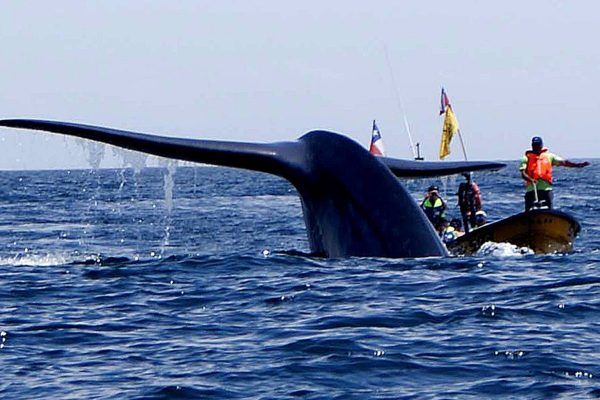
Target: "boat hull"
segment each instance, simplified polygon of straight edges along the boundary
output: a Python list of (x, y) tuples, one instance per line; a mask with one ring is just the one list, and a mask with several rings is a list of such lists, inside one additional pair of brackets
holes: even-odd
[(480, 227), (458, 238), (446, 246), (454, 255), (474, 255), (485, 242), (508, 243), (521, 247), (528, 247), (537, 254), (558, 253), (572, 252), (574, 240), (581, 228), (579, 222), (569, 214), (551, 209), (538, 209), (518, 214), (509, 217)]

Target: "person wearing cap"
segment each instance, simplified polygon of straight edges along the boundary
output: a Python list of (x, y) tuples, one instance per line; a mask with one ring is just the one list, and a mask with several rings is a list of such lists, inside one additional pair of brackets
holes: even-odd
[(484, 210), (480, 210), (475, 213), (475, 226), (472, 228), (475, 229), (484, 225), (487, 223), (487, 215)]
[(589, 165), (590, 163), (586, 161), (580, 163), (572, 162), (550, 152), (543, 145), (542, 137), (534, 136), (531, 142), (532, 150), (527, 150), (521, 160), (520, 167), (521, 174), (526, 183), (525, 204), (525, 210), (527, 211), (533, 208), (537, 198), (538, 204), (544, 203), (547, 208), (552, 208), (552, 166), (562, 166), (576, 168), (581, 168)]
[(442, 198), (439, 194), (439, 190), (437, 186), (433, 185), (428, 188), (426, 196), (421, 203), (421, 207), (424, 212), (430, 221), (436, 229), (436, 230), (440, 231), (441, 227), (441, 223), (445, 218), (445, 212), (447, 208), (446, 202)]

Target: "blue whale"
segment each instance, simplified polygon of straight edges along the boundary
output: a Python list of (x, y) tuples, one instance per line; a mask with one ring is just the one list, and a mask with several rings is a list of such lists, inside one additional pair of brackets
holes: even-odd
[(0, 120), (0, 126), (48, 131), (88, 139), (167, 158), (259, 171), (279, 176), (289, 181), (297, 190), (300, 195), (310, 248), (314, 255), (334, 258), (355, 256), (396, 258), (438, 256), (448, 256), (448, 251), (418, 205), (397, 177), (420, 178), (447, 175), (470, 171), (496, 170), (506, 166), (501, 162), (425, 162), (373, 156), (359, 144), (343, 135), (326, 131), (311, 131), (295, 141), (270, 143), (250, 143), (174, 138), (65, 122), (23, 119)]

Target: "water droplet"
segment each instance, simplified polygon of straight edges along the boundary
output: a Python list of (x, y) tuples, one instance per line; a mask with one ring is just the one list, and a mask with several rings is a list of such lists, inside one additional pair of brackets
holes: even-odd
[(481, 310), (484, 315), (495, 316), (495, 310), (496, 308), (494, 304), (493, 304), (489, 306), (483, 306)]

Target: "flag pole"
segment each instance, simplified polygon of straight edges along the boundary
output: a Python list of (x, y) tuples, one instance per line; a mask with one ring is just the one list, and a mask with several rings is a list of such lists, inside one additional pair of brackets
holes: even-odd
[(462, 130), (458, 129), (458, 134), (462, 149), (465, 161), (467, 161), (468, 160), (465, 146), (463, 140), (462, 136), (461, 131)]
[(467, 161), (468, 160), (465, 147), (462, 136), (460, 129), (458, 130), (458, 134), (460, 141), (463, 153), (465, 161)]

